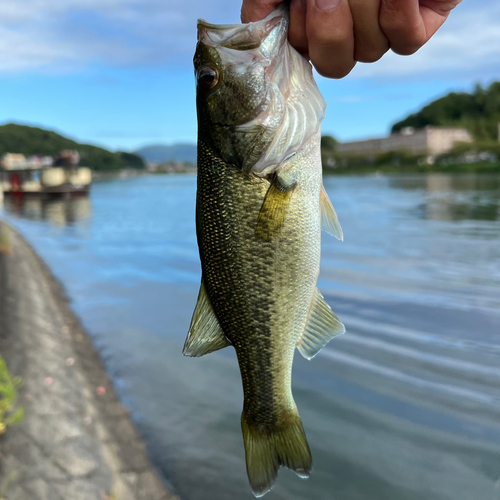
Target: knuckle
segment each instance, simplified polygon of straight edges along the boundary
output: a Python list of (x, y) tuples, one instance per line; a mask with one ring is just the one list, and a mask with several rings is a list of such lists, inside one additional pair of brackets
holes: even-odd
[(356, 61), (366, 63), (372, 63), (377, 61), (381, 59), (383, 55), (387, 52), (388, 49), (381, 50), (379, 49), (355, 49), (354, 57)]
[(416, 52), (424, 45), (425, 41), (416, 38), (414, 40), (409, 39), (402, 41), (391, 43), (391, 49), (397, 54), (405, 56), (411, 55)]
[(400, 12), (394, 12), (386, 9), (381, 12), (379, 19), (379, 25), (383, 32), (388, 33), (396, 33), (401, 36), (406, 35), (410, 36), (418, 30), (418, 22), (414, 19), (410, 19)]
[(325, 78), (339, 79), (343, 78), (349, 74), (356, 64), (354, 60), (352, 63), (336, 64), (330, 64), (323, 62), (317, 63), (313, 60), (313, 64), (317, 72), (322, 76), (327, 77)]
[(396, 48), (393, 48), (392, 51), (397, 54), (403, 56), (409, 56), (414, 54), (418, 49), (413, 48), (409, 47), (400, 47)]
[(391, 49), (396, 53), (402, 55), (410, 55), (414, 53), (424, 45), (427, 40), (425, 31), (420, 23), (415, 20), (411, 21), (400, 15), (395, 14), (389, 11), (380, 16), (379, 24), (383, 32), (389, 41)]
[(425, 44), (427, 40), (424, 33), (419, 29), (406, 26), (400, 29), (393, 27), (390, 31), (388, 28), (385, 33), (389, 41), (392, 50), (398, 54), (403, 55), (410, 55), (414, 53)]

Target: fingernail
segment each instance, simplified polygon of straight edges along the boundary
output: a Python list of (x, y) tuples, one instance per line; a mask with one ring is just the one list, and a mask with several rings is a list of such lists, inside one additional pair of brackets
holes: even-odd
[(341, 2), (341, 0), (315, 0), (316, 7), (321, 10), (330, 10), (338, 6)]

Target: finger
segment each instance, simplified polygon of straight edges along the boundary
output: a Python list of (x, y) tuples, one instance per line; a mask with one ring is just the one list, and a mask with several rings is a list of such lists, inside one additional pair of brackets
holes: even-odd
[(307, 57), (308, 55), (308, 43), (306, 31), (306, 0), (292, 0), (290, 4), (290, 23), (288, 37), (290, 44), (300, 53)]
[(388, 39), (380, 28), (379, 21), (380, 0), (349, 0), (349, 5), (353, 19), (354, 31), (354, 59), (361, 62), (370, 63), (379, 60), (390, 48)]
[(354, 44), (353, 23), (348, 0), (307, 0), (306, 30), (308, 42), (309, 56), (318, 73), (324, 76), (332, 78), (341, 78), (347, 75), (355, 65), (354, 54)]
[(419, 0), (381, 0), (379, 23), (382, 30), (387, 37), (390, 43), (391, 49), (395, 52), (402, 55), (410, 55), (417, 51), (428, 39), (425, 26), (420, 11)]
[(284, 0), (243, 0), (241, 12), (241, 21), (244, 23), (259, 21), (263, 19), (280, 5)]
[(449, 14), (457, 5), (461, 3), (461, 0), (420, 0), (420, 11), (426, 31), (427, 40), (430, 39), (446, 20)]

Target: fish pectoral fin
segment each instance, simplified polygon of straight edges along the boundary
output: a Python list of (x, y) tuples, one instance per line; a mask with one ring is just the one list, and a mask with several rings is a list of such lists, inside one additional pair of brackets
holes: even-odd
[(316, 289), (305, 330), (297, 345), (298, 350), (306, 359), (310, 360), (334, 337), (345, 332), (345, 327), (333, 312), (318, 289)]
[(184, 356), (198, 357), (221, 349), (231, 345), (225, 336), (218, 320), (216, 316), (210, 299), (207, 293), (203, 278), (202, 280), (198, 300), (192, 319), (188, 335), (183, 350)]
[(321, 219), (322, 225), (322, 229), (339, 240), (343, 242), (343, 231), (339, 221), (335, 210), (325, 190), (324, 186), (322, 186), (320, 194)]
[(282, 182), (282, 180), (275, 176), (268, 190), (259, 214), (255, 233), (257, 238), (262, 240), (267, 241), (280, 234), (283, 228), (293, 192), (296, 184), (287, 184)]

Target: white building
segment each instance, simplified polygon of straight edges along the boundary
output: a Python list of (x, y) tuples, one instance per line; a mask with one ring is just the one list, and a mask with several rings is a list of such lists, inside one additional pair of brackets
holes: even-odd
[(6, 170), (27, 169), (37, 169), (51, 167), (53, 164), (53, 160), (52, 156), (32, 156), (27, 158), (22, 154), (11, 153), (7, 153), (2, 156), (0, 163), (0, 167)]
[(26, 158), (23, 154), (7, 153), (2, 156), (0, 163), (1, 167), (7, 170), (11, 170), (21, 168), (25, 168)]
[(472, 142), (472, 136), (465, 128), (457, 127), (440, 127), (428, 126), (422, 129), (406, 128), (385, 138), (378, 138), (361, 141), (357, 141), (337, 144), (336, 150), (341, 153), (349, 153), (366, 155), (375, 154), (379, 154), (392, 151), (407, 150), (415, 154), (439, 155), (448, 152), (453, 148), (455, 144), (462, 142)]

